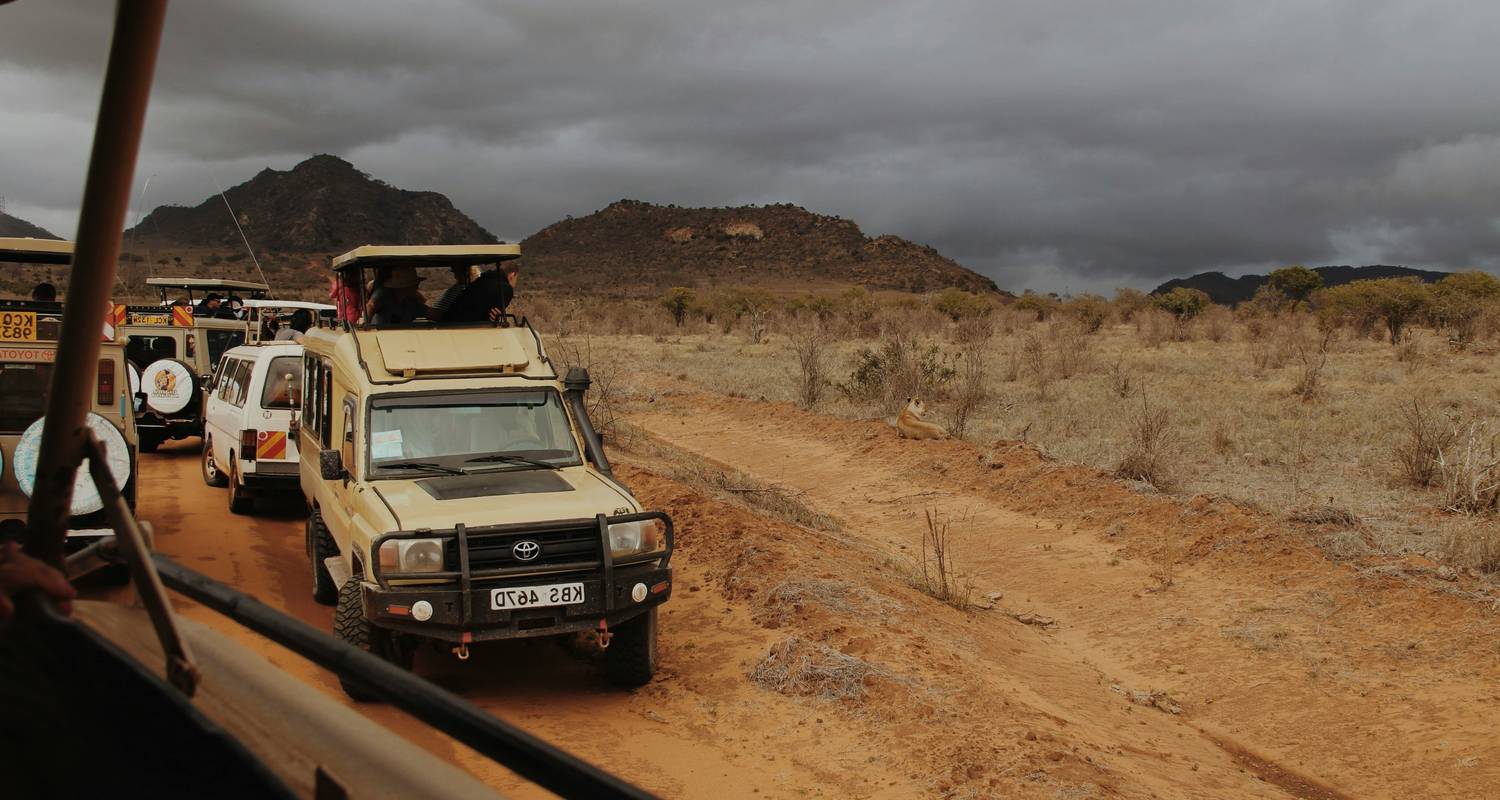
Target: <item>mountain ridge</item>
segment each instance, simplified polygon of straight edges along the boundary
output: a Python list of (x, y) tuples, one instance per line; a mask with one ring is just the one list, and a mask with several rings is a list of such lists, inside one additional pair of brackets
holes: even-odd
[[(1179, 287), (1198, 289), (1206, 293), (1213, 302), (1223, 305), (1235, 305), (1250, 300), (1267, 279), (1268, 275), (1250, 274), (1232, 278), (1216, 270), (1166, 281), (1153, 290), (1151, 294), (1165, 293)], [(1355, 281), (1396, 277), (1416, 277), (1425, 282), (1431, 283), (1448, 276), (1449, 272), (1390, 265), (1374, 265), (1360, 266), (1339, 265), (1311, 268), (1322, 277), (1324, 286), (1337, 286)]]
[(9, 237), (25, 237), (57, 240), (62, 238), (41, 227), (20, 218), (0, 212), (0, 236)]

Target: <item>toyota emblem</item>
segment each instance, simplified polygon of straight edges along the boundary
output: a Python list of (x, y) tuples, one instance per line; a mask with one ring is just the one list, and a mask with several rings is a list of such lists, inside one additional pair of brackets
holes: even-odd
[(540, 555), (541, 549), (540, 545), (536, 542), (532, 540), (521, 540), (513, 545), (512, 552), (514, 557), (519, 561), (531, 561), (536, 559)]

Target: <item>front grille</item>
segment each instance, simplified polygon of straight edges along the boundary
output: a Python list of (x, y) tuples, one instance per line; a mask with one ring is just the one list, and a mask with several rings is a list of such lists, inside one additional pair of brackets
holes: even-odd
[[(546, 567), (562, 564), (585, 562), (600, 563), (602, 559), (598, 527), (592, 526), (539, 533), (467, 533), (471, 571), (505, 568)], [(522, 561), (516, 558), (513, 552), (514, 545), (521, 540), (530, 540), (540, 545), (540, 555), (529, 561)], [(446, 541), (446, 562), (449, 569), (457, 569), (459, 564), (457, 538)]]

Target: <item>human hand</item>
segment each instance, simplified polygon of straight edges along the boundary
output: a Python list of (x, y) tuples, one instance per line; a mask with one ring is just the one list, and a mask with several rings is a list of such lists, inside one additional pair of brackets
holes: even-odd
[(0, 546), (0, 623), (7, 622), (15, 612), (13, 596), (23, 591), (35, 589), (40, 590), (53, 599), (62, 613), (71, 614), (72, 609), (71, 600), (76, 597), (76, 592), (65, 576), (55, 568), (25, 554), (17, 542), (9, 541)]

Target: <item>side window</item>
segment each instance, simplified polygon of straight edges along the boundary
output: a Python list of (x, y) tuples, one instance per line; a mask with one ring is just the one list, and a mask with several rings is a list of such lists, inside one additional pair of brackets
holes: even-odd
[(218, 392), (219, 382), (225, 369), (228, 359), (224, 359), (216, 363), (213, 371), (208, 382), (205, 387), (205, 391), (208, 396), (216, 396)]
[(355, 398), (351, 395), (345, 397), (342, 403), (342, 407), (344, 418), (342, 427), (341, 446), (342, 459), (346, 470), (354, 471), (354, 454), (356, 435), (357, 406)]
[(239, 363), (239, 359), (226, 359), (220, 367), (216, 385), (216, 396), (221, 400), (230, 400), (233, 396), (232, 384)]
[(326, 364), (322, 364), (319, 378), (322, 407), (320, 411), (320, 416), (323, 422), (321, 429), (322, 434), (321, 439), (325, 448), (331, 447), (332, 399), (332, 388), (331, 367)]
[(303, 398), (302, 426), (317, 436), (320, 430), (320, 421), (317, 414), (320, 401), (316, 377), (317, 373), (317, 360), (310, 355), (305, 355), (303, 361), (303, 385), (306, 389)]
[(231, 401), (235, 406), (243, 408), (248, 392), (253, 372), (254, 362), (250, 361), (240, 361), (237, 367), (234, 381), (235, 385), (235, 394)]
[(210, 361), (217, 363), (224, 352), (233, 347), (243, 344), (244, 333), (239, 331), (210, 330), (206, 332), (209, 350)]

